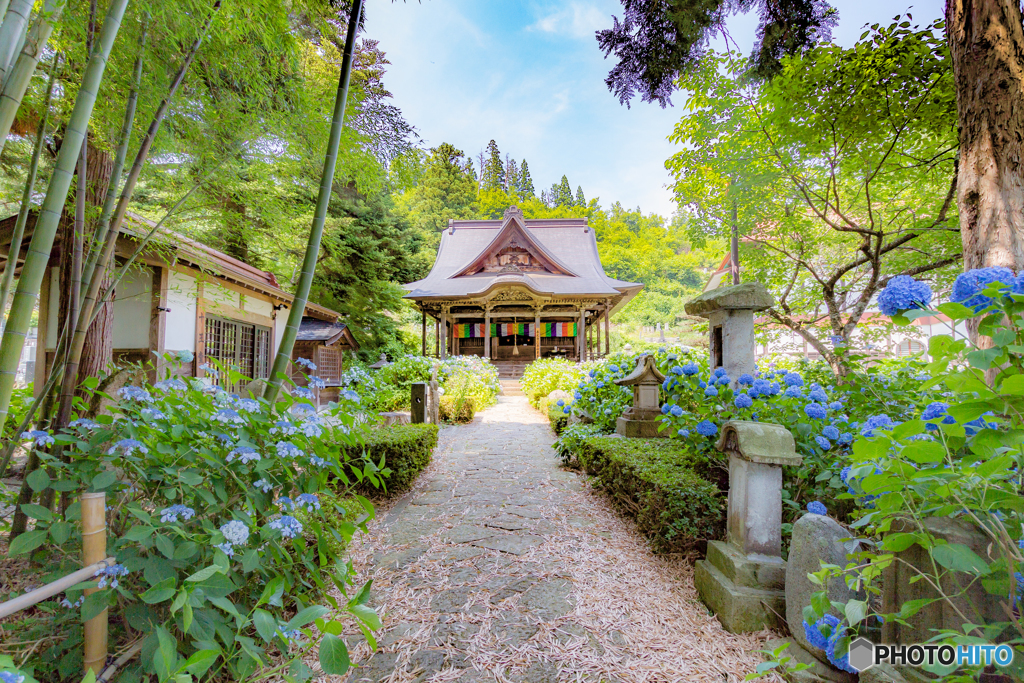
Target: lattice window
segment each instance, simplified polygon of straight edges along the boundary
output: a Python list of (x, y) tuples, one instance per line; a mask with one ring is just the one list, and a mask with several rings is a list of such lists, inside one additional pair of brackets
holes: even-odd
[(326, 381), (340, 381), (341, 371), (341, 357), (342, 351), (337, 348), (323, 346), (318, 348), (316, 363), (318, 367), (316, 374)]
[[(215, 360), (226, 369), (234, 369), (246, 378), (259, 379), (266, 378), (269, 373), (270, 349), (270, 329), (242, 322), (207, 316), (206, 323), (205, 356)], [(232, 382), (223, 375), (215, 380), (217, 384), (230, 391), (240, 391), (248, 380)]]

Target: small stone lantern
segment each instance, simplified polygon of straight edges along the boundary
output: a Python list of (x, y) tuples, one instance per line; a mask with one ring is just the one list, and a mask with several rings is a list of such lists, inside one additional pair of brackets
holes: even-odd
[(775, 615), (785, 615), (785, 583), (786, 563), (781, 557), (782, 500), (782, 467), (800, 465), (803, 459), (796, 453), (794, 440), (790, 430), (780, 425), (748, 421), (729, 421), (723, 425), (717, 448), (729, 456), (729, 485), (727, 523), (727, 542), (713, 541), (708, 542), (707, 558), (698, 562), (695, 571), (695, 584), (702, 599), (716, 614), (725, 629), (731, 632), (750, 632), (777, 625), (779, 618)]
[(709, 318), (710, 352), (710, 367), (712, 371), (720, 367), (724, 368), (735, 390), (739, 375), (755, 373), (754, 313), (769, 308), (775, 304), (775, 300), (762, 283), (748, 282), (705, 292), (685, 305), (686, 314)]
[(645, 437), (650, 438), (667, 437), (667, 432), (663, 433), (658, 430), (659, 423), (662, 416), (660, 408), (660, 388), (666, 377), (656, 368), (654, 356), (644, 354), (638, 358), (634, 370), (626, 377), (614, 380), (615, 384), (622, 386), (633, 386), (633, 405), (624, 412), (617, 420), (615, 433), (628, 437)]
[(385, 353), (381, 353), (378, 361), (368, 367), (374, 370), (378, 370), (390, 364)]

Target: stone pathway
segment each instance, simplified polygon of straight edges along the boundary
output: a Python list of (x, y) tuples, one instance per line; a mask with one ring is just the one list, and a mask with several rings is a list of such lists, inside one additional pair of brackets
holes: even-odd
[(355, 631), (349, 637), (353, 661), (360, 664), (344, 681), (539, 683), (562, 681), (739, 681), (762, 660), (756, 652), (768, 634), (737, 636), (726, 633), (696, 598), (689, 564), (652, 555), (631, 526), (614, 513), (603, 495), (592, 491), (580, 475), (561, 469), (551, 445), (554, 439), (545, 418), (520, 396), (504, 396), (472, 424), (444, 429), (434, 460), (414, 489), (381, 515), (368, 540), (352, 548), (362, 577), (373, 578), (374, 605), (385, 621), (376, 654)]

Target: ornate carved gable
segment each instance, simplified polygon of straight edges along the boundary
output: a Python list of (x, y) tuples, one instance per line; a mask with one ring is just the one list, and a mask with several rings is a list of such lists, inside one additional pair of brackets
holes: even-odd
[(499, 233), (487, 248), (468, 266), (452, 277), (456, 277), (481, 273), (546, 273), (573, 276), (567, 269), (557, 264), (553, 258), (546, 254), (544, 248), (526, 232), (521, 212), (516, 206), (505, 211), (505, 221)]

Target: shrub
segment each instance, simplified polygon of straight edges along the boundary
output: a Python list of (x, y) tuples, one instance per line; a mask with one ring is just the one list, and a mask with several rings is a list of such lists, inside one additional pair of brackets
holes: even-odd
[(473, 420), (476, 410), (476, 400), (472, 397), (457, 397), (449, 395), (442, 395), (439, 401), (439, 417), (442, 421), (459, 424), (469, 423)]
[[(555, 430), (560, 434), (560, 438), (553, 445), (564, 465), (574, 467), (579, 466), (577, 455), (586, 439), (604, 434), (599, 426), (580, 422), (568, 426), (561, 430)], [(561, 417), (566, 417), (559, 408)]]
[(566, 427), (568, 422), (569, 414), (565, 412), (565, 407), (555, 404), (547, 405), (547, 415), (553, 431), (557, 434), (561, 434)]
[[(374, 429), (368, 433), (363, 444), (353, 447), (349, 447), (352, 455), (360, 454), (380, 467), (380, 474), (384, 479), (384, 488), (389, 495), (409, 489), (421, 471), (431, 460), (433, 450), (437, 444), (438, 426), (431, 424), (404, 424)], [(378, 492), (369, 481), (361, 484), (356, 489), (370, 495)]]
[(683, 444), (663, 439), (630, 439), (599, 436), (584, 440), (578, 452), (579, 464), (590, 474), (596, 477), (600, 487), (609, 493), (618, 508), (635, 519), (640, 531), (651, 539), (654, 549), (659, 552), (682, 552), (692, 549), (699, 540), (719, 538), (723, 532), (725, 517), (725, 497), (716, 486), (697, 472), (708, 472), (709, 464), (705, 457)]
[[(165, 680), (204, 675), (215, 665), (221, 677), (247, 681), (264, 665), (302, 659), (321, 639), (321, 665), (341, 674), (345, 644), (334, 635), (342, 628), (316, 600), (326, 598), (336, 610), (340, 605), (326, 594), (332, 584), (353, 600), (340, 604), (370, 629), (380, 628), (379, 618), (367, 606), (369, 583), (353, 593), (351, 564), (339, 553), (374, 510), (367, 499), (358, 498), (363, 509), (359, 522), (330, 519), (319, 496), (329, 475), (367, 487), (380, 482), (373, 465), (350, 451), (363, 434), (352, 415), (359, 407), (351, 393), (335, 406), (328, 421), (317, 416), (310, 404), (286, 395), (275, 407), (251, 398), (240, 399), (201, 380), (166, 379), (154, 385), (124, 386), (107, 414), (92, 420), (77, 420), (60, 434), (28, 433), (44, 465), (26, 477), (33, 491), (105, 491), (111, 552), (120, 564), (98, 582), (100, 590), (84, 598), (80, 610), (83, 621), (112, 605), (149, 642), (143, 670)], [(10, 542), (10, 555), (27, 554), (38, 560), (61, 557), (80, 542), (79, 503), (74, 502), (64, 516), (38, 504), (21, 506), (36, 525)], [(88, 582), (64, 593), (69, 603), (75, 603)], [(309, 396), (309, 390), (296, 389), (293, 396)], [(56, 440), (66, 457), (49, 446)], [(240, 381), (238, 373), (230, 371), (230, 381)]]
[(370, 408), (379, 412), (391, 412), (404, 410), (408, 410), (411, 406), (411, 389), (388, 386), (383, 386), (367, 397), (367, 406)]
[(561, 390), (571, 393), (582, 377), (583, 373), (579, 365), (564, 359), (542, 359), (534, 361), (527, 366), (520, 381), (520, 385), (529, 401), (534, 407), (538, 407), (539, 400), (549, 395), (552, 391)]

